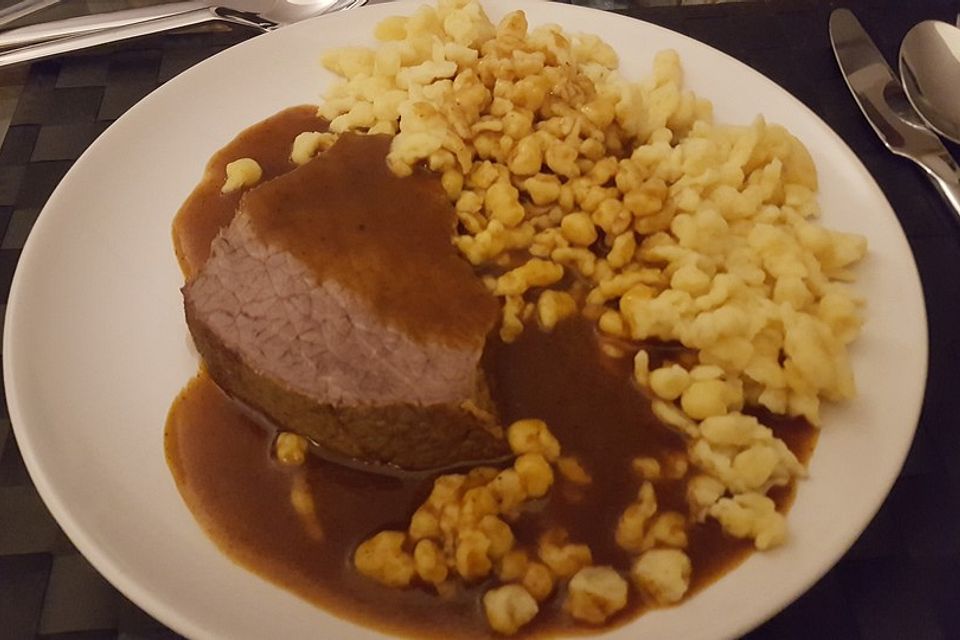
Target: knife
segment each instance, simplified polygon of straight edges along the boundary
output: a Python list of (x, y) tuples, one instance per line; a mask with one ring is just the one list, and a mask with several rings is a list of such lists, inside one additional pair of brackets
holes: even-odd
[(885, 146), (892, 152), (916, 163), (933, 182), (960, 220), (960, 168), (937, 136), (928, 129), (907, 99), (901, 84), (872, 40), (852, 12), (846, 9), (836, 9), (830, 15), (829, 28), (832, 46), (844, 79), (864, 115)]
[[(67, 36), (81, 34), (182, 13), (195, 9), (202, 5), (194, 0), (177, 2), (103, 13), (97, 13), (41, 23), (0, 31), (0, 48), (20, 46)], [(0, 24), (2, 24), (4, 12), (0, 11)]]
[(61, 0), (23, 0), (7, 7), (0, 8), (0, 26), (3, 26), (46, 8), (59, 3)]

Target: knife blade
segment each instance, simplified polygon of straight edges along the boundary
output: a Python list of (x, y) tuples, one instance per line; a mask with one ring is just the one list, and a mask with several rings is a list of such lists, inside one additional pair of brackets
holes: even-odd
[(960, 169), (939, 138), (928, 129), (907, 99), (902, 86), (883, 56), (852, 12), (846, 9), (836, 9), (831, 14), (829, 24), (830, 38), (837, 61), (847, 85), (868, 122), (886, 147), (895, 154), (909, 159), (918, 165), (934, 183), (960, 220)]

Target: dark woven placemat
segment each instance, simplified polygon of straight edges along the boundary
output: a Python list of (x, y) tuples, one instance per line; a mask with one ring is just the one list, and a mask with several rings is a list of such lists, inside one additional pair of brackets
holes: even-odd
[[(747, 637), (754, 639), (860, 638), (867, 639), (945, 639), (960, 637), (960, 434), (960, 395), (953, 388), (960, 380), (960, 333), (954, 329), (960, 306), (960, 227), (917, 169), (885, 152), (858, 112), (836, 68), (827, 37), (827, 17), (838, 4), (852, 7), (892, 61), (905, 30), (922, 19), (954, 20), (960, 5), (954, 0), (829, 2), (779, 0), (693, 7), (643, 8), (627, 0), (584, 0), (685, 33), (732, 54), (780, 83), (824, 118), (856, 151), (890, 199), (911, 242), (924, 285), (930, 328), (930, 374), (921, 422), (907, 463), (893, 491), (868, 529), (840, 563), (794, 604)], [(152, 89), (204, 58), (251, 35), (240, 30), (157, 36), (121, 46), (36, 64), (29, 68), (0, 73), (0, 125), (9, 125), (0, 150), (0, 300), (5, 303), (20, 250), (45, 200), (76, 158), (110, 123)], [(0, 639), (41, 638), (55, 639), (160, 638), (177, 637), (112, 588), (71, 545), (41, 502), (25, 470), (0, 395)], [(889, 375), (898, 376), (896, 363), (889, 363)]]

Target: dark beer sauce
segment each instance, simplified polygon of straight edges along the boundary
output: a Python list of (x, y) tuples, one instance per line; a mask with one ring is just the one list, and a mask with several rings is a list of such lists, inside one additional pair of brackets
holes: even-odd
[[(173, 403), (166, 426), (165, 446), (168, 462), (184, 500), (213, 541), (236, 562), (336, 615), (389, 632), (412, 637), (492, 637), (479, 602), (483, 592), (496, 584), (491, 580), (463, 587), (441, 597), (428, 588), (390, 589), (360, 575), (352, 568), (352, 553), (360, 542), (382, 529), (405, 529), (410, 516), (430, 492), (434, 475), (387, 476), (335, 464), (311, 455), (304, 467), (290, 468), (277, 463), (272, 454), (274, 433), (234, 404), (201, 370)], [(550, 334), (531, 327), (509, 346), (491, 336), (483, 363), (504, 423), (529, 416), (544, 419), (563, 447), (563, 454), (576, 457), (592, 478), (592, 484), (573, 493), (561, 476), (547, 498), (533, 502), (513, 527), (520, 546), (534, 549), (538, 535), (550, 527), (564, 527), (573, 542), (589, 545), (595, 562), (628, 571), (631, 559), (613, 540), (619, 515), (636, 496), (641, 482), (631, 470), (631, 461), (637, 456), (662, 456), (686, 450), (682, 438), (652, 416), (648, 400), (632, 383), (632, 360), (603, 355), (592, 323), (580, 317), (563, 322)], [(206, 258), (204, 247), (231, 218), (239, 200), (216, 196), (210, 183), (221, 184), (223, 165), (239, 157), (270, 158), (264, 165), (265, 178), (281, 174), (293, 139), (301, 131), (322, 130), (313, 107), (298, 107), (281, 113), (245, 131), (211, 160), (205, 180), (180, 212), (173, 230), (179, 259), (188, 277)], [(689, 529), (693, 573), (690, 593), (695, 593), (741, 562), (750, 552), (753, 544), (726, 536), (714, 521)], [(805, 463), (816, 444), (816, 431), (803, 420), (756, 413)], [(541, 606), (541, 614), (523, 631), (527, 636), (590, 630), (574, 624), (561, 608), (565, 592), (561, 587)], [(309, 485), (323, 535), (319, 539), (309, 533), (291, 505), (290, 492), (297, 474)], [(686, 479), (655, 482), (659, 510), (687, 511), (684, 495)], [(654, 362), (679, 359), (684, 354), (674, 346), (646, 345)], [(614, 625), (633, 619), (644, 607), (643, 600), (632, 593), (629, 606), (610, 622)], [(774, 490), (770, 494), (784, 511), (792, 498), (792, 487)]]

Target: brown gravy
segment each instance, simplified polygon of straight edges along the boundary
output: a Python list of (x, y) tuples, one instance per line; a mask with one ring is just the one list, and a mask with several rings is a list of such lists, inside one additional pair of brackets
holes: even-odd
[(271, 117), (246, 129), (208, 161), (201, 181), (183, 204), (175, 217), (172, 230), (175, 252), (184, 275), (189, 279), (209, 257), (211, 241), (234, 218), (243, 190), (222, 195), (220, 190), (224, 181), (226, 164), (240, 158), (255, 157), (263, 171), (262, 180), (268, 180), (293, 170), (295, 166), (289, 158), (291, 146), (297, 135), (305, 131), (326, 131), (327, 122), (317, 116), (317, 106), (303, 105), (286, 109)]
[[(424, 170), (402, 180), (391, 173), (384, 161), (391, 137), (344, 134), (333, 148), (300, 168), (288, 158), (293, 141), (301, 131), (326, 130), (328, 124), (316, 116), (316, 107), (307, 105), (288, 109), (248, 129), (211, 159), (201, 182), (178, 212), (173, 229), (175, 249), (188, 279), (208, 258), (211, 240), (231, 221), (239, 205), (250, 217), (259, 235), (270, 245), (284, 247), (310, 267), (319, 280), (334, 279), (364, 299), (379, 317), (387, 319), (413, 338), (438, 340), (450, 345), (477, 344), (495, 323), (499, 305), (449, 240), (457, 217), (436, 177)], [(256, 187), (225, 194), (220, 193), (227, 162), (250, 156), (260, 164), (264, 175)], [(281, 208), (285, 215), (274, 215)]]
[(435, 175), (421, 170), (406, 178), (396, 177), (384, 162), (392, 139), (385, 135), (343, 134), (334, 146), (314, 160), (281, 177), (255, 187), (244, 195), (241, 205), (262, 238), (268, 245), (284, 247), (309, 266), (319, 281), (331, 279), (348, 287), (370, 304), (377, 317), (391, 321), (412, 337), (439, 339), (448, 344), (479, 344), (496, 321), (498, 303), (450, 241), (457, 217)]
[[(478, 602), (492, 581), (461, 588), (444, 602), (427, 588), (389, 589), (359, 575), (352, 567), (352, 552), (359, 543), (381, 529), (404, 529), (411, 514), (429, 492), (434, 476), (386, 477), (310, 458), (305, 466), (294, 471), (279, 464), (270, 455), (274, 434), (249, 419), (202, 371), (186, 387), (171, 407), (165, 434), (166, 457), (185, 502), (214, 541), (231, 558), (269, 580), (338, 615), (389, 632), (413, 636), (492, 637)], [(567, 529), (572, 540), (590, 545), (596, 563), (628, 569), (630, 559), (614, 543), (613, 532), (622, 510), (635, 498), (640, 482), (629, 469), (632, 458), (684, 450), (681, 438), (653, 418), (647, 401), (630, 383), (631, 359), (614, 359), (601, 354), (592, 325), (583, 318), (562, 322), (551, 335), (531, 329), (510, 346), (491, 338), (484, 360), (504, 422), (528, 416), (545, 419), (568, 455), (576, 456), (594, 479), (580, 496), (571, 496), (561, 478), (548, 498), (534, 503), (514, 527), (520, 544), (531, 548), (540, 532), (556, 524)], [(714, 522), (691, 528), (689, 550), (694, 569), (691, 593), (701, 589), (746, 558), (753, 546), (725, 535)], [(266, 158), (278, 138), (262, 135), (263, 128), (284, 131), (290, 141), (300, 130), (314, 130), (316, 126), (300, 108), (289, 110), (250, 129), (217, 156), (224, 163), (242, 155)], [(197, 247), (219, 230), (199, 213), (206, 208), (227, 223), (226, 206), (212, 194), (185, 206), (177, 218), (178, 247)], [(303, 474), (315, 500), (318, 519), (325, 533), (321, 541), (310, 536), (289, 502), (294, 474)], [(561, 608), (565, 592), (559, 590), (542, 606), (543, 612), (524, 631), (529, 635), (590, 630), (573, 624)], [(817, 432), (803, 421), (762, 416), (804, 462), (814, 447)], [(685, 512), (684, 480), (655, 483), (660, 510), (674, 509)], [(611, 623), (630, 621), (644, 607), (640, 598), (635, 598)], [(790, 506), (791, 487), (774, 495), (783, 510)], [(202, 264), (202, 253), (193, 249), (184, 267)], [(672, 357), (668, 348), (654, 358)]]

